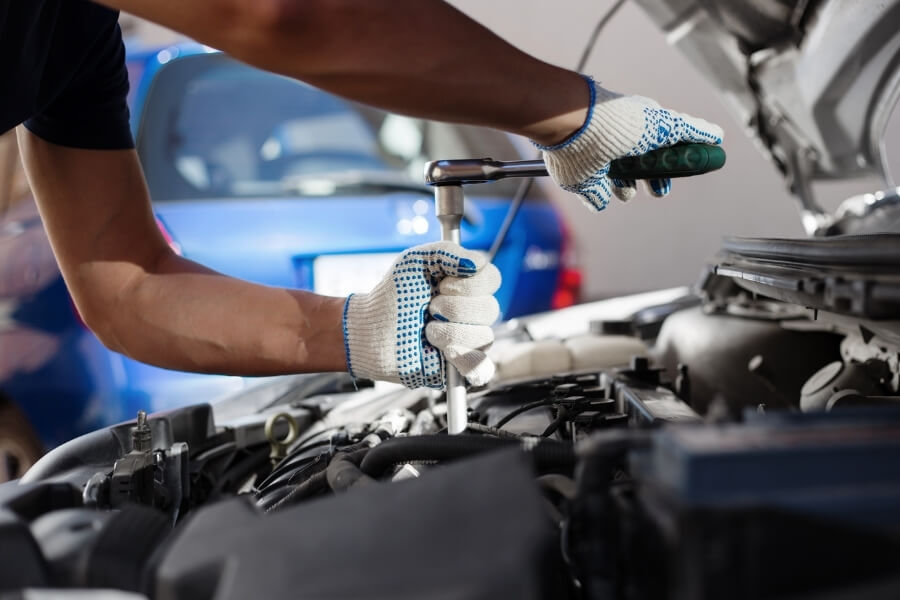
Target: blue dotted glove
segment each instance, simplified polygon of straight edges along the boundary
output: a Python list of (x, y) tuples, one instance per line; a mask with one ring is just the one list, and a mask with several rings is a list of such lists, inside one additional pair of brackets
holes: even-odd
[[(720, 127), (704, 120), (661, 108), (654, 100), (638, 96), (624, 96), (604, 89), (588, 78), (591, 95), (588, 117), (582, 128), (566, 141), (555, 146), (535, 145), (542, 150), (544, 159), (551, 177), (565, 190), (579, 195), (588, 208), (595, 211), (604, 210), (613, 194), (625, 202), (636, 194), (636, 182), (610, 179), (608, 175), (611, 161), (621, 157), (641, 155), (650, 151), (684, 142), (714, 144), (721, 144), (724, 134)], [(671, 189), (671, 179), (660, 179), (647, 181), (650, 193), (656, 196), (665, 196)]]
[(386, 277), (368, 294), (356, 294), (349, 297), (344, 308), (343, 330), (348, 369), (353, 376), (401, 383), (410, 388), (428, 387), (443, 390), (445, 383), (444, 359), (449, 360), (472, 385), (484, 385), (493, 376), (494, 366), (484, 353), (495, 339), (491, 327), (499, 315), (499, 306), (493, 295), (500, 286), (500, 272), (480, 253), (466, 250), (448, 241), (419, 246), (406, 251), (395, 261)]

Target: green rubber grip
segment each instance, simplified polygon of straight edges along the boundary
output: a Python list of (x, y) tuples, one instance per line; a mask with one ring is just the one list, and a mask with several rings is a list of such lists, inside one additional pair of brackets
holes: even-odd
[(612, 161), (609, 172), (611, 178), (625, 180), (675, 178), (702, 174), (722, 168), (727, 160), (724, 149), (718, 145), (691, 143), (658, 149), (638, 156), (620, 158)]

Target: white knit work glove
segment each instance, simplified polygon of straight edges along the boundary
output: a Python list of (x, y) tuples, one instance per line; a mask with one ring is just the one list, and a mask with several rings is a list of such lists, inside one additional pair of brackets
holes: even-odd
[[(586, 76), (590, 89), (590, 106), (585, 124), (566, 141), (554, 146), (535, 145), (541, 150), (550, 175), (558, 185), (567, 191), (578, 194), (589, 209), (596, 211), (605, 209), (612, 194), (625, 202), (636, 194), (636, 183), (631, 180), (616, 180), (608, 177), (611, 161), (617, 158), (640, 155), (656, 149), (684, 142), (718, 144), (723, 141), (723, 130), (718, 126), (698, 118), (664, 109), (651, 99), (638, 96), (625, 96), (605, 89)], [(665, 196), (671, 189), (671, 179), (656, 179), (647, 181), (650, 192), (656, 196)]]
[(500, 272), (480, 252), (468, 251), (451, 242), (439, 242), (415, 247), (404, 252), (393, 264), (385, 278), (368, 294), (350, 295), (344, 307), (343, 330), (348, 370), (352, 376), (397, 382), (411, 388), (428, 387), (442, 390), (445, 385), (444, 357), (449, 360), (472, 385), (485, 385), (494, 374), (494, 366), (485, 353), (495, 338), (491, 326), (499, 317), (499, 306), (493, 295), (501, 284)]

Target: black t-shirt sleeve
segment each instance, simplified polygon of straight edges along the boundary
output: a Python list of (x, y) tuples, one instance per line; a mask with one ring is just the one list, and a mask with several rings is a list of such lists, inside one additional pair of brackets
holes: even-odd
[(103, 150), (129, 149), (134, 147), (129, 122), (129, 112), (126, 100), (129, 88), (128, 76), (125, 61), (125, 50), (120, 29), (116, 18), (107, 20), (83, 62), (77, 66), (77, 71), (63, 91), (38, 114), (25, 122), (25, 126), (36, 135), (54, 144), (77, 148)]

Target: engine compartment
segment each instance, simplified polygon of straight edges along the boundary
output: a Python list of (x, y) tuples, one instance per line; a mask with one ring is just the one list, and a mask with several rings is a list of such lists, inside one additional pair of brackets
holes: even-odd
[[(900, 326), (881, 312), (870, 317), (857, 305), (801, 304), (758, 294), (785, 281), (735, 277), (734, 264), (751, 274), (756, 265), (733, 249), (712, 266), (693, 295), (636, 310), (627, 319), (612, 319), (591, 307), (558, 312), (552, 319), (578, 321), (584, 332), (561, 340), (537, 339), (528, 322), (507, 325), (500, 339), (517, 362), (504, 379), (470, 394), (469, 426), (463, 435), (446, 434), (446, 406), (439, 392), (352, 380), (342, 373), (273, 379), (229, 401), (147, 416), (73, 440), (49, 453), (18, 482), (0, 486), (0, 599), (28, 590), (106, 590), (110, 598), (225, 599), (253, 597), (368, 598), (897, 598), (900, 585)], [(890, 272), (856, 268), (887, 290), (898, 281)], [(891, 312), (892, 296), (882, 294), (876, 310)], [(586, 313), (601, 316), (588, 325)]]

